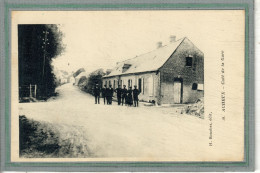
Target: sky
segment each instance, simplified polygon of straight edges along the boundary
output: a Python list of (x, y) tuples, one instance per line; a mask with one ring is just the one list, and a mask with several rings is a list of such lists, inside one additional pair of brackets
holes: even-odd
[(161, 41), (164, 45), (169, 44), (170, 36), (175, 35), (177, 40), (181, 38), (186, 37), (192, 41), (204, 54), (207, 59), (214, 58), (220, 51), (219, 46), (224, 47), (232, 42), (232, 48), (234, 48), (235, 44), (242, 41), (241, 32), (229, 34), (231, 30), (241, 27), (241, 21), (237, 20), (241, 15), (241, 11), (227, 11), (229, 10), (209, 11), (204, 10), (200, 11), (188, 10), (185, 11), (180, 10), (176, 11), (84, 11), (71, 11), (59, 13), (46, 12), (43, 16), (53, 16), (53, 18), (48, 18), (50, 22), (54, 22), (60, 24), (60, 29), (64, 35), (63, 42), (66, 46), (65, 51), (52, 62), (56, 68), (68, 71), (75, 71), (80, 68), (84, 67), (88, 73), (99, 68), (110, 69), (114, 67), (118, 61), (122, 61), (156, 49), (157, 42)]

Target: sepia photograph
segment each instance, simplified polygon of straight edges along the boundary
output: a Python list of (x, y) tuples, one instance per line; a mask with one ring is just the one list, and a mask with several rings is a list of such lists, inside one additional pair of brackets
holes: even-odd
[(245, 10), (140, 10), (118, 11), (13, 11), (11, 23), (11, 99), (11, 160), (20, 162), (49, 161), (67, 162), (74, 161), (234, 161), (243, 161), (245, 157), (244, 125), (245, 57)]

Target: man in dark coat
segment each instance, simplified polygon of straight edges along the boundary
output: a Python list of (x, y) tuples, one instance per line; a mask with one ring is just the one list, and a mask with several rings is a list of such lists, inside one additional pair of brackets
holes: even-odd
[(107, 90), (108, 99), (107, 97), (108, 101), (108, 104), (111, 105), (112, 105), (112, 99), (114, 91), (111, 84), (110, 86), (109, 84), (109, 88)]
[(127, 91), (126, 86), (127, 85), (123, 85), (124, 88), (121, 90), (122, 94), (122, 107), (124, 103), (126, 104)]
[(101, 91), (102, 92), (102, 96), (104, 100), (104, 106), (106, 102), (106, 96), (107, 98), (106, 94), (107, 86), (105, 84)]
[(122, 104), (121, 103), (122, 91), (122, 90), (120, 85), (119, 84), (117, 89), (115, 89), (116, 94), (117, 92), (117, 97), (118, 105)]
[(134, 105), (136, 107), (138, 107), (138, 96), (140, 93), (139, 89), (138, 91), (136, 84), (134, 87), (133, 93)]
[(95, 104), (98, 104), (96, 103), (100, 104), (100, 88), (97, 83), (93, 91), (94, 92), (95, 100)]

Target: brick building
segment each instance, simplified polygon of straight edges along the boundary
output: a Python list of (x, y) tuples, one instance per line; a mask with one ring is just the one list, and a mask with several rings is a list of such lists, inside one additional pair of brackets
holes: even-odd
[(103, 85), (111, 85), (114, 89), (120, 84), (121, 86), (126, 85), (127, 88), (136, 85), (141, 92), (139, 96), (139, 100), (149, 102), (154, 101), (159, 104), (170, 104), (193, 103), (198, 99), (204, 96), (204, 54), (186, 37), (176, 41), (173, 38), (170, 43), (164, 46), (159, 42), (157, 49), (134, 58), (119, 62), (117, 64), (112, 70), (110, 74), (103, 77)]

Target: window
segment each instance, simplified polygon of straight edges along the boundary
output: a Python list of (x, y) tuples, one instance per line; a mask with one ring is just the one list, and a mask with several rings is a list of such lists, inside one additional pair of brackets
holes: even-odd
[(144, 83), (144, 77), (142, 81), (143, 81), (143, 91), (142, 89), (144, 95), (145, 86)]
[(193, 83), (192, 86), (192, 90), (197, 90), (198, 86), (198, 84), (197, 83)]
[(199, 91), (203, 91), (204, 89), (204, 85), (202, 84), (198, 84), (197, 90)]
[(115, 81), (114, 79), (113, 87), (115, 90)]
[(186, 57), (186, 67), (192, 67), (192, 57)]
[(131, 87), (132, 87), (132, 80), (130, 78), (128, 81), (128, 88)]
[(111, 84), (111, 81), (109, 79), (109, 85), (108, 88)]
[(105, 81), (105, 85), (107, 86), (107, 81)]
[(153, 78), (151, 75), (148, 79), (148, 90), (149, 96), (153, 96)]
[(131, 64), (124, 64), (122, 68), (122, 73), (123, 73), (128, 70), (131, 66)]
[(142, 79), (140, 77), (138, 80), (138, 86), (139, 92), (142, 92)]

